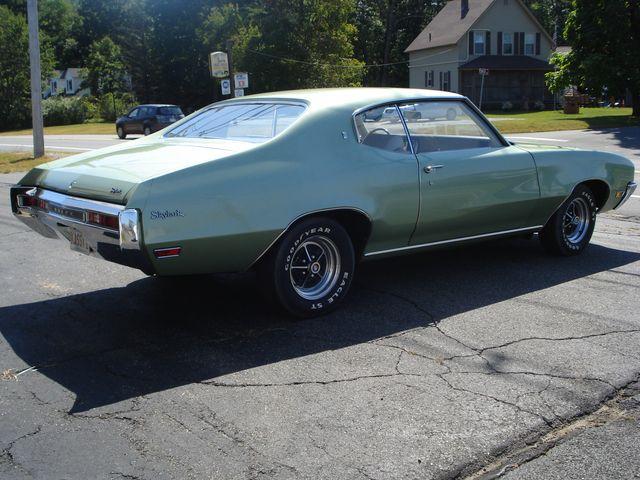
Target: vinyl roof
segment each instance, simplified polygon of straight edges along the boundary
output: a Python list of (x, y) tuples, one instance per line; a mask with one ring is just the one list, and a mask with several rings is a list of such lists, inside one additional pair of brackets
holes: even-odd
[(368, 88), (337, 88), (296, 90), (258, 94), (241, 97), (229, 101), (271, 100), (296, 101), (304, 101), (315, 107), (354, 107), (372, 105), (379, 103), (392, 102), (414, 99), (449, 98), (464, 98), (459, 94), (444, 91), (423, 89), (395, 88)]

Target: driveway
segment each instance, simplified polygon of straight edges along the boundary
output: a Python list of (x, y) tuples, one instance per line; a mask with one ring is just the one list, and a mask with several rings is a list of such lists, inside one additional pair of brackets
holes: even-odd
[[(293, 322), (263, 306), (252, 275), (207, 276), (178, 280), (148, 278), (136, 271), (71, 252), (64, 243), (37, 236), (10, 216), (7, 188), (21, 175), (0, 175), (0, 478), (138, 478), (414, 479), (479, 478), (486, 473), (506, 473), (507, 478), (631, 478), (637, 471), (639, 350), (640, 342), (640, 200), (632, 198), (622, 210), (600, 216), (591, 248), (581, 257), (564, 259), (548, 256), (535, 240), (517, 239), (362, 264), (347, 304), (340, 311), (315, 320)], [(605, 147), (621, 146), (615, 135)]]

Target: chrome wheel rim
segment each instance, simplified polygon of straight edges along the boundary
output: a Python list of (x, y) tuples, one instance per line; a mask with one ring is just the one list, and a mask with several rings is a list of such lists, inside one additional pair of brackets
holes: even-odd
[(583, 198), (575, 198), (568, 206), (563, 219), (563, 233), (567, 241), (573, 244), (578, 244), (584, 239), (588, 231), (591, 221), (590, 211), (589, 206)]
[(325, 236), (315, 236), (307, 239), (296, 248), (291, 258), (289, 273), (291, 285), (299, 296), (307, 300), (316, 300), (322, 298), (328, 294), (337, 282), (340, 270), (340, 254), (334, 242)]

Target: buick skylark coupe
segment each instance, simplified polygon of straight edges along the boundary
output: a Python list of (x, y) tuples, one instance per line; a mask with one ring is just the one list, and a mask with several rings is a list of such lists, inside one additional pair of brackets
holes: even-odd
[(281, 92), (243, 97), (213, 104), (150, 136), (135, 141), (54, 161), (33, 169), (11, 191), (11, 207), (18, 218), (45, 237), (65, 237), (74, 250), (139, 269), (150, 275), (167, 276), (255, 270), (267, 293), (291, 314), (304, 317), (331, 311), (343, 301), (353, 280), (357, 261), (416, 252), (440, 246), (537, 232), (544, 247), (554, 254), (568, 256), (581, 253), (589, 244), (597, 214), (620, 207), (635, 190), (633, 163), (615, 154), (545, 146), (515, 145), (504, 139), (468, 99), (452, 93), (424, 90), (362, 88)]

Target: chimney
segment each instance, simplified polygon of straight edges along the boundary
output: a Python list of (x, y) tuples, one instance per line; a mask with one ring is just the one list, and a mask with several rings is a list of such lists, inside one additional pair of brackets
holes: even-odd
[(469, 10), (469, 0), (461, 0), (461, 19), (464, 19), (466, 16)]

